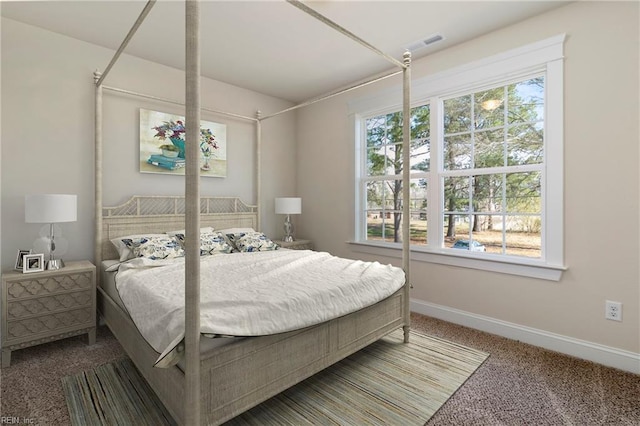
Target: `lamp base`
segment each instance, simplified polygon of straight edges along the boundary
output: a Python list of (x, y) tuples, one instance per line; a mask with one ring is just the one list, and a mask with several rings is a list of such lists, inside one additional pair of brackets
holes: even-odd
[(63, 261), (61, 260), (63, 259), (52, 259), (48, 261), (47, 260), (46, 269), (47, 270), (57, 270), (62, 268), (65, 266)]
[(290, 219), (290, 215), (288, 213), (285, 221), (284, 226), (285, 235), (283, 239), (284, 242), (293, 242), (294, 240), (293, 234), (294, 232), (294, 228), (292, 223)]

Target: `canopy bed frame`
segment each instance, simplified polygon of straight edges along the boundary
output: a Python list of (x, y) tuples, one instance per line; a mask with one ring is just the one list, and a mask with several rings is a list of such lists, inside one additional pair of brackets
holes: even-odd
[[(366, 346), (398, 328), (403, 327), (405, 343), (409, 341), (409, 271), (409, 220), (402, 220), (404, 286), (387, 299), (348, 315), (314, 326), (286, 333), (238, 339), (221, 347), (201, 351), (200, 319), (200, 266), (199, 233), (202, 226), (260, 228), (260, 175), (261, 121), (398, 74), (403, 73), (403, 116), (410, 117), (410, 53), (406, 52), (401, 63), (297, 0), (286, 0), (291, 4), (378, 54), (401, 69), (269, 115), (250, 117), (202, 108), (200, 98), (199, 1), (185, 0), (186, 34), (186, 122), (200, 122), (201, 109), (256, 123), (256, 153), (255, 206), (249, 206), (234, 198), (201, 197), (199, 186), (199, 133), (194, 126), (186, 130), (186, 165), (184, 197), (143, 196), (134, 198), (117, 207), (104, 207), (102, 203), (102, 105), (103, 89), (184, 105), (178, 102), (105, 86), (102, 82), (154, 4), (154, 0), (147, 3), (137, 20), (104, 72), (94, 74), (96, 107), (95, 136), (95, 263), (100, 266), (103, 260), (118, 258), (110, 239), (138, 232), (165, 232), (169, 229), (185, 229), (185, 367), (153, 368), (158, 355), (141, 335), (127, 313), (99, 286), (99, 310), (106, 323), (176, 421), (186, 425), (219, 424), (239, 414)], [(409, 165), (410, 120), (403, 120), (403, 162)], [(409, 167), (403, 167), (403, 199), (409, 200)], [(403, 204), (402, 218), (410, 218), (409, 203)]]

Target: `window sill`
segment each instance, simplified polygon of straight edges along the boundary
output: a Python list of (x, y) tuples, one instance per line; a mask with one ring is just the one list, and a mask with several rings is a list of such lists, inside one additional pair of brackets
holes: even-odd
[[(505, 258), (483, 253), (452, 253), (450, 249), (433, 250), (433, 249), (412, 247), (411, 252), (411, 260), (416, 261), (461, 267), (521, 276), (554, 281), (559, 281), (566, 266), (550, 265), (541, 261), (528, 259)], [(399, 243), (377, 243), (348, 241), (354, 251), (371, 254), (397, 258), (402, 258), (402, 249)]]

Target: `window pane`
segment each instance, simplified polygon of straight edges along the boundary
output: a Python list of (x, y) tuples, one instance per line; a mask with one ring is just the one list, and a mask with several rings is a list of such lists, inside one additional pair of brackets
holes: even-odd
[(426, 211), (427, 207), (427, 183), (426, 179), (410, 179), (410, 191), (411, 197), (410, 210), (414, 211), (422, 210)]
[(444, 247), (451, 248), (458, 239), (469, 240), (469, 215), (445, 214), (443, 223), (444, 225)]
[(508, 119), (509, 123), (529, 122), (542, 121), (544, 118), (544, 77), (538, 77), (510, 85), (507, 88), (509, 94)]
[[(483, 215), (445, 215), (444, 220), (444, 247), (471, 252), (484, 252), (489, 251), (489, 247), (487, 243), (492, 233), (485, 231), (487, 221), (487, 217)], [(494, 246), (493, 251), (497, 250)]]
[(541, 178), (539, 172), (524, 172), (522, 173), (514, 173), (506, 174), (506, 197), (505, 201), (507, 212), (514, 213), (522, 213), (541, 214)]
[(384, 145), (398, 143), (402, 143), (402, 115), (400, 111), (396, 113), (390, 114), (370, 118), (366, 120), (365, 125), (367, 133), (366, 138), (366, 142), (367, 148), (379, 148)]
[(379, 148), (373, 148), (367, 149), (367, 176), (380, 176), (386, 174), (386, 151), (384, 146)]
[(367, 213), (367, 240), (377, 241), (394, 242), (393, 212), (369, 211)]
[(505, 227), (505, 239), (506, 243), (505, 250), (505, 254), (519, 256), (537, 258), (541, 258), (541, 216), (507, 216)]
[(471, 134), (462, 134), (464, 135), (445, 136), (444, 141), (444, 158), (443, 162), (445, 170), (452, 170), (467, 169), (471, 167), (471, 151), (472, 145), (471, 138)]
[(382, 209), (384, 197), (384, 186), (382, 182), (378, 181), (372, 182), (367, 182), (366, 186), (367, 192), (367, 210), (371, 210)]
[(378, 116), (366, 120), (365, 124), (366, 128), (366, 140), (367, 148), (379, 148), (385, 143), (386, 129), (386, 116)]
[(383, 181), (373, 181), (367, 183), (367, 210), (374, 210), (379, 209), (386, 210), (401, 210), (402, 186), (402, 180), (385, 180)]
[(410, 232), (410, 238), (411, 244), (418, 245), (427, 245), (427, 215), (426, 211), (411, 211)]
[(464, 212), (469, 211), (469, 200), (470, 196), (469, 187), (469, 177), (446, 177), (444, 180), (444, 203), (443, 212)]
[(525, 124), (513, 126), (509, 128), (507, 141), (508, 165), (539, 164), (543, 162), (543, 147), (544, 127), (542, 121), (537, 123)]
[(429, 105), (422, 105), (424, 106), (419, 106), (412, 109), (411, 130), (411, 140), (420, 139), (428, 139), (430, 136), (430, 109)]
[(505, 161), (504, 158), (504, 129), (500, 129), (487, 131), (480, 131), (475, 133), (474, 154), (474, 168), (482, 168), (503, 166)]
[(389, 180), (384, 182), (385, 188), (385, 199), (386, 197), (385, 205), (388, 209), (401, 211), (402, 207), (401, 203), (402, 195), (402, 180)]
[(502, 254), (503, 238), (502, 226), (503, 222), (503, 216), (498, 214), (486, 214), (484, 215), (473, 215), (470, 220), (472, 226), (472, 230), (471, 234), (472, 238), (475, 242), (473, 247), (474, 251), (496, 254)]
[(403, 161), (402, 150), (403, 148), (401, 143), (396, 143), (387, 147), (387, 175), (402, 175), (402, 167)]
[(444, 106), (444, 131), (445, 135), (455, 133), (470, 131), (472, 123), (471, 110), (471, 95), (467, 95), (460, 97), (446, 100), (443, 102)]
[(430, 165), (430, 144), (429, 139), (420, 139), (412, 141), (411, 147), (411, 172), (425, 172), (429, 171)]
[(502, 201), (503, 195), (502, 191), (503, 185), (503, 174), (490, 174), (488, 175), (479, 175), (473, 177), (473, 202), (472, 204), (474, 212), (494, 213), (502, 211)]
[[(402, 241), (402, 230), (399, 223), (403, 215), (400, 212), (388, 210), (381, 211), (371, 211), (367, 212), (367, 240), (394, 242), (398, 242)], [(397, 224), (398, 232), (396, 235), (396, 224)]]
[(411, 127), (411, 170), (425, 172), (429, 170), (430, 164), (430, 108), (428, 104), (412, 108)]
[(395, 112), (397, 113), (387, 114), (387, 135), (388, 143), (393, 144), (402, 143), (402, 112)]
[[(428, 194), (427, 189), (427, 183), (426, 179), (411, 179), (410, 182), (410, 206), (409, 204), (411, 219), (410, 220), (410, 236), (412, 244), (426, 244), (427, 224), (427, 198)], [(400, 194), (401, 206), (403, 206), (402, 202), (403, 198), (402, 194)]]
[(487, 129), (502, 126), (504, 126), (505, 117), (504, 114), (504, 87), (500, 87), (480, 92), (474, 93), (474, 109), (475, 121), (474, 125), (475, 129)]

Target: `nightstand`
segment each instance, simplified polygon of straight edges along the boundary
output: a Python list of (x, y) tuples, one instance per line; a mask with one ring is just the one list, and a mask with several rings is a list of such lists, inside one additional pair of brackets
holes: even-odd
[(96, 331), (96, 268), (90, 261), (69, 261), (62, 269), (28, 273), (23, 273), (16, 271), (7, 271), (2, 274), (2, 314), (1, 319), (2, 345), (2, 354), (1, 367), (9, 367), (12, 351), (64, 338), (87, 333), (89, 345), (95, 343)]
[(273, 241), (279, 246), (283, 248), (298, 250), (313, 250), (313, 243), (309, 240), (295, 240), (291, 242), (287, 242), (279, 240)]

